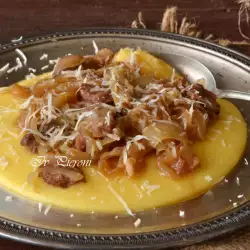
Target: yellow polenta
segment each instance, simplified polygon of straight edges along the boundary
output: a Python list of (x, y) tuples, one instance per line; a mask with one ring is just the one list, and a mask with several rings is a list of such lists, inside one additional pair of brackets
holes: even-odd
[[(8, 190), (25, 198), (46, 204), (59, 207), (73, 211), (79, 211), (88, 212), (92, 211), (101, 212), (125, 212), (128, 208), (134, 211), (148, 209), (155, 207), (172, 204), (193, 198), (205, 192), (217, 183), (233, 169), (241, 157), (245, 147), (247, 138), (247, 132), (246, 125), (242, 116), (238, 109), (231, 103), (225, 100), (218, 100), (221, 106), (221, 111), (218, 121), (210, 125), (205, 140), (194, 144), (193, 147), (195, 152), (201, 161), (201, 167), (188, 176), (173, 180), (159, 173), (156, 166), (156, 160), (154, 156), (148, 157), (145, 171), (139, 176), (134, 179), (125, 177), (108, 180), (97, 172), (93, 166), (84, 168), (87, 183), (80, 183), (66, 189), (58, 188), (48, 185), (40, 178), (35, 178), (33, 184), (27, 184), (27, 177), (33, 170), (34, 158), (38, 156), (32, 154), (24, 147), (20, 146), (21, 135), (17, 123), (20, 110), (20, 104), (24, 101), (15, 99), (8, 93), (1, 93), (0, 104), (0, 139), (1, 143), (0, 152), (0, 185)], [(172, 68), (164, 62), (157, 59), (146, 52), (137, 51), (138, 58), (136, 60), (141, 60), (141, 73), (147, 74), (151, 74), (153, 69), (158, 77), (165, 77), (171, 74)], [(131, 50), (122, 50), (116, 54), (114, 61), (123, 61), (131, 56)], [(24, 85), (32, 85), (38, 80), (36, 79), (20, 82)], [(38, 78), (46, 77), (46, 74)]]
[(244, 150), (247, 136), (246, 125), (238, 109), (232, 104), (225, 100), (219, 100), (221, 107), (221, 113), (218, 121), (210, 126), (205, 140), (194, 144), (194, 150), (201, 160), (201, 167), (190, 175), (176, 180), (172, 180), (165, 176), (161, 176), (156, 167), (156, 158), (152, 156), (147, 159), (147, 170), (135, 179), (130, 179), (126, 177), (107, 181), (104, 177), (100, 175), (92, 167), (86, 167), (84, 171), (88, 182), (77, 184), (67, 189), (57, 188), (46, 184), (39, 177), (35, 181), (33, 186), (26, 183), (27, 177), (33, 169), (32, 164), (29, 162), (36, 156), (32, 154), (24, 147), (20, 146), (20, 131), (17, 125), (17, 119), (19, 115), (19, 105), (23, 102), (13, 99), (11, 95), (7, 93), (2, 93), (0, 100), (0, 136), (1, 140), (0, 155), (0, 182), (1, 186), (25, 198), (75, 211), (121, 212), (124, 211), (124, 206), (118, 198), (123, 199), (131, 210), (139, 210), (171, 204), (190, 199), (208, 190), (230, 172), (238, 162)]

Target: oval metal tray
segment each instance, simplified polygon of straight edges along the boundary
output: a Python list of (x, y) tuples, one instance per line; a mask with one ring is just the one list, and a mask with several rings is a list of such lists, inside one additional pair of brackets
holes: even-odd
[[(205, 195), (193, 200), (168, 207), (163, 207), (137, 212), (137, 216), (141, 218), (142, 222), (141, 227), (135, 228), (133, 218), (125, 215), (119, 215), (119, 219), (115, 219), (116, 214), (82, 213), (75, 213), (74, 219), (68, 216), (75, 211), (68, 211), (53, 207), (47, 216), (38, 212), (38, 204), (22, 197), (14, 196), (12, 203), (3, 202), (8, 191), (1, 188), (0, 193), (0, 235), (17, 240), (47, 246), (72, 249), (96, 249), (127, 248), (134, 249), (145, 248), (149, 249), (184, 245), (196, 243), (229, 232), (245, 225), (250, 221), (250, 187), (249, 183), (250, 169), (242, 159), (235, 171), (227, 177), (228, 182), (222, 181), (212, 189), (212, 195)], [(19, 48), (27, 55), (29, 67), (38, 69), (37, 74), (45, 63), (38, 58), (46, 52), (51, 60), (68, 53), (93, 53), (92, 40), (95, 40), (99, 47), (107, 47), (116, 50), (122, 47), (139, 47), (155, 54), (164, 59), (165, 53), (173, 52), (193, 57), (206, 65), (213, 73), (220, 88), (248, 91), (250, 90), (250, 81), (249, 72), (250, 58), (228, 49), (196, 39), (178, 35), (146, 30), (118, 29), (87, 29), (79, 31), (66, 32), (26, 39), (16, 43), (7, 44), (0, 47), (1, 66), (9, 62), (15, 63), (15, 48)], [(28, 72), (27, 67), (1, 78), (1, 85), (4, 86), (23, 79)], [(243, 101), (233, 101), (239, 107), (247, 121), (250, 117), (250, 103)], [(179, 218), (179, 210), (185, 210), (185, 218)], [(238, 199), (238, 194), (244, 194), (244, 198)], [(245, 155), (249, 155), (249, 147), (247, 147)], [(82, 227), (76, 227), (79, 223)]]

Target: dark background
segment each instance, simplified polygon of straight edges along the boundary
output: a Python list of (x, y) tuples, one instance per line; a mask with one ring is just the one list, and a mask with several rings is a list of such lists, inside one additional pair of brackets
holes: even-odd
[[(136, 17), (139, 11), (143, 12), (146, 22), (148, 28), (155, 29), (159, 29), (163, 13), (166, 7), (177, 5), (179, 9), (180, 18), (186, 15), (197, 22), (202, 30), (207, 34), (211, 33), (221, 38), (240, 41), (243, 40), (238, 32), (237, 23), (239, 5), (233, 0), (122, 0), (53, 0), (1, 0), (0, 7), (0, 43), (8, 42), (14, 38), (32, 36), (55, 32), (56, 31), (63, 31), (88, 27), (130, 27), (131, 23)], [(7, 250), (39, 250), (44, 248), (32, 246), (3, 239), (0, 239), (0, 249)], [(250, 46), (234, 47), (234, 48), (246, 54), (250, 55)], [(246, 33), (250, 36), (250, 28), (245, 26)], [(214, 249), (209, 247), (208, 249)]]

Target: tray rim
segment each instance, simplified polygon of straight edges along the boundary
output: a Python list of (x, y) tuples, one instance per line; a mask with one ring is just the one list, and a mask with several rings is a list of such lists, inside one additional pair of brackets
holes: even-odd
[[(243, 227), (249, 225), (250, 217), (250, 202), (246, 202), (245, 204), (229, 212), (202, 222), (178, 228), (145, 233), (114, 235), (95, 235), (75, 233), (71, 233), (34, 227), (5, 219), (0, 216), (0, 236), (11, 239), (43, 246), (70, 249), (103, 249), (108, 249), (118, 247), (122, 249), (149, 249), (163, 247), (183, 246), (196, 243), (216, 237)], [(160, 38), (179, 41), (205, 48), (234, 59), (242, 63), (246, 66), (250, 67), (250, 58), (242, 53), (202, 40), (181, 35), (152, 30), (121, 28), (88, 28), (83, 29), (58, 32), (32, 37), (23, 38), (20, 42), (8, 43), (0, 46), (0, 55), (16, 48), (21, 48), (29, 45), (51, 41), (62, 38), (89, 35), (127, 35), (142, 36), (154, 38)]]

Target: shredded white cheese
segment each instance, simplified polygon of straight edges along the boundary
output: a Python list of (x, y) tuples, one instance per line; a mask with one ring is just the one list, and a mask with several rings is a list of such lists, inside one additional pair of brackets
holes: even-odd
[(181, 210), (179, 212), (179, 216), (182, 217), (186, 216), (185, 215), (185, 212)]
[(70, 218), (73, 218), (74, 216), (74, 214), (70, 214)]
[(81, 80), (82, 78), (81, 72), (82, 70), (82, 65), (80, 65), (77, 69), (75, 73), (75, 76), (77, 80)]
[(103, 148), (101, 143), (98, 139), (96, 142), (96, 144), (97, 148), (101, 151)]
[(141, 185), (141, 189), (147, 192), (145, 193), (149, 196), (152, 194), (150, 193), (160, 188), (160, 185), (150, 185), (148, 180), (145, 180), (143, 184)]
[(60, 58), (57, 59), (49, 60), (49, 64), (53, 64), (52, 65), (57, 63), (59, 59)]
[(239, 177), (236, 177), (236, 183), (239, 187), (240, 185), (240, 181)]
[(240, 199), (244, 197), (244, 195), (242, 194), (240, 195), (239, 195), (236, 197)]
[(79, 223), (75, 226), (80, 227), (81, 227), (81, 224)]
[(212, 180), (212, 177), (208, 175), (204, 177), (205, 180), (209, 182), (213, 181)]
[(40, 60), (44, 60), (48, 59), (48, 54), (44, 53), (40, 58)]
[(36, 69), (29, 67), (28, 70), (30, 72), (35, 73), (36, 71)]
[(5, 198), (5, 202), (12, 202), (13, 198), (12, 196), (6, 196)]
[(33, 95), (31, 96), (23, 103), (19, 106), (21, 110), (22, 109), (25, 109), (29, 106), (30, 102), (34, 97)]
[(248, 165), (248, 161), (245, 157), (244, 159), (244, 164), (247, 165)]
[(110, 117), (111, 111), (108, 111), (106, 116), (105, 117), (105, 123), (109, 126), (111, 122), (111, 115)]
[(42, 71), (48, 69), (49, 67), (49, 65), (45, 65), (42, 67), (41, 68)]
[(43, 204), (42, 203), (38, 203), (38, 209), (40, 213), (42, 212)]
[(234, 202), (233, 205), (235, 207), (237, 207), (238, 203), (237, 205), (237, 202)]
[(95, 54), (97, 54), (99, 50), (97, 45), (95, 41), (93, 39), (92, 42), (94, 48)]
[(175, 68), (173, 68), (171, 78), (170, 82), (171, 80), (171, 83), (173, 83), (175, 79)]
[(110, 183), (109, 182), (108, 187), (110, 190), (119, 201), (123, 206), (126, 211), (130, 216), (134, 217), (134, 215), (131, 210), (128, 206), (127, 204), (119, 194), (115, 191)]
[(139, 217), (134, 223), (134, 225), (136, 228), (140, 226), (141, 222), (141, 219)]
[(27, 80), (29, 80), (37, 76), (35, 75), (31, 72), (31, 73), (26, 75), (25, 78)]
[(27, 58), (23, 52), (19, 49), (15, 49), (15, 50), (23, 60), (24, 65), (27, 65)]
[(8, 63), (6, 64), (2, 67), (0, 69), (0, 75), (4, 74), (9, 68), (9, 65), (11, 64)]
[(48, 206), (47, 206), (44, 212), (44, 215), (47, 215), (49, 212), (52, 206), (50, 205)]

